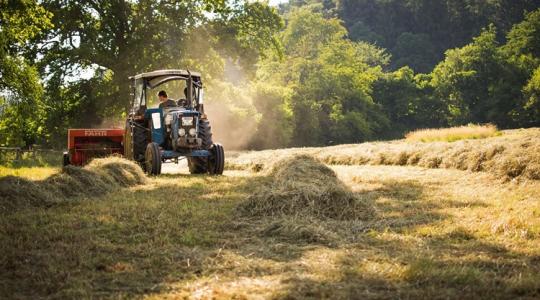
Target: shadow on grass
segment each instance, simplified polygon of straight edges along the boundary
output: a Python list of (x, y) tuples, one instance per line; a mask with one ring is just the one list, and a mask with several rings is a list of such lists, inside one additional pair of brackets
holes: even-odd
[(474, 235), (474, 228), (469, 229), (461, 227), (451, 228), (445, 233), (430, 234), (424, 235), (411, 233), (420, 226), (440, 224), (451, 216), (439, 212), (443, 209), (454, 208), (487, 207), (483, 202), (467, 202), (452, 201), (436, 202), (422, 200), (423, 189), (419, 184), (390, 182), (373, 191), (359, 193), (359, 196), (373, 198), (380, 214), (378, 219), (365, 226), (365, 234), (360, 234), (354, 243), (345, 243), (341, 245), (345, 250), (333, 263), (340, 268), (331, 280), (318, 280), (305, 276), (292, 276), (287, 282), (285, 292), (276, 297), (287, 299), (317, 299), (321, 298), (344, 299), (387, 299), (391, 298), (422, 299), (501, 299), (524, 298), (531, 299), (540, 297), (540, 256), (515, 252), (501, 244), (483, 240)]
[(378, 299), (400, 298), (411, 299), (513, 299), (517, 298), (536, 299), (540, 295), (538, 258), (514, 252), (502, 246), (473, 238), (459, 241), (452, 237), (447, 239), (446, 238), (426, 239), (427, 247), (413, 247), (409, 244), (396, 241), (365, 239), (363, 244), (348, 248), (347, 255), (341, 255), (335, 264), (339, 266), (339, 273), (334, 280), (315, 280), (309, 277), (295, 276), (288, 281), (286, 292), (277, 298), (296, 299), (322, 298), (345, 299), (357, 298)]

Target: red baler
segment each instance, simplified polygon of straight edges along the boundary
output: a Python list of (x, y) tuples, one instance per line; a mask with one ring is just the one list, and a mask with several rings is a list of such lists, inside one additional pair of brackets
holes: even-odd
[(123, 146), (124, 134), (124, 129), (68, 129), (68, 151), (64, 153), (63, 163), (66, 165), (71, 164), (80, 166), (85, 164), (95, 157), (102, 157), (114, 154), (123, 155), (124, 150)]

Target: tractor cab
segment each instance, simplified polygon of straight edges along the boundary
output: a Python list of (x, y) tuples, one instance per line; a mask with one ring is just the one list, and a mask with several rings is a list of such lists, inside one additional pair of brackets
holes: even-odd
[[(178, 163), (179, 158), (187, 157), (190, 173), (195, 174), (205, 173), (216, 174), (222, 174), (224, 166), (224, 151), (221, 145), (213, 142), (210, 124), (204, 111), (203, 98), (203, 87), (200, 73), (183, 70), (160, 70), (158, 71), (139, 74), (130, 78), (132, 85), (132, 99), (125, 130), (124, 143), (124, 155), (140, 164), (147, 173), (156, 175), (161, 173), (161, 163), (170, 162)], [(168, 90), (169, 97), (176, 105), (160, 108), (156, 100), (157, 91), (164, 88)]]

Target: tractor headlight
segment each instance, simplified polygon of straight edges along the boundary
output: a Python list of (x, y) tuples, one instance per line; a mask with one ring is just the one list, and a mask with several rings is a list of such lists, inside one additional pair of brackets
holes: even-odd
[(195, 136), (196, 134), (196, 129), (195, 128), (191, 128), (189, 129), (189, 133), (191, 136)]
[(193, 126), (193, 117), (182, 117), (182, 126)]
[(179, 132), (179, 136), (185, 136), (186, 134), (186, 132), (184, 128), (180, 128), (178, 134)]

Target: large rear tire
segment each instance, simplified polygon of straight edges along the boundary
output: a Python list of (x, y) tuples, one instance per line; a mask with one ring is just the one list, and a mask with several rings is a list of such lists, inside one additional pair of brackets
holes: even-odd
[(148, 131), (144, 126), (139, 124), (135, 122), (134, 124), (133, 131), (133, 148), (134, 160), (139, 161), (143, 161), (145, 157), (144, 156), (145, 152), (148, 142), (148, 135), (147, 131)]
[(222, 175), (224, 170), (224, 165), (225, 159), (224, 150), (222, 145), (218, 143), (214, 144), (210, 150), (211, 155), (208, 159), (208, 170), (210, 174), (215, 175)]
[[(202, 140), (201, 148), (205, 150), (210, 150), (213, 144), (212, 137), (212, 133), (210, 124), (208, 120), (199, 120), (199, 136)], [(208, 157), (188, 157), (188, 164), (189, 170), (191, 174), (203, 174), (208, 173)]]
[(145, 170), (147, 174), (152, 175), (157, 175), (161, 174), (161, 157), (159, 147), (157, 143), (152, 142), (147, 145), (145, 153)]
[(139, 164), (144, 171), (146, 167), (145, 164), (145, 153), (148, 142), (148, 138), (147, 129), (142, 125), (132, 120), (128, 119), (126, 122), (124, 138), (124, 155), (128, 160), (133, 160)]

